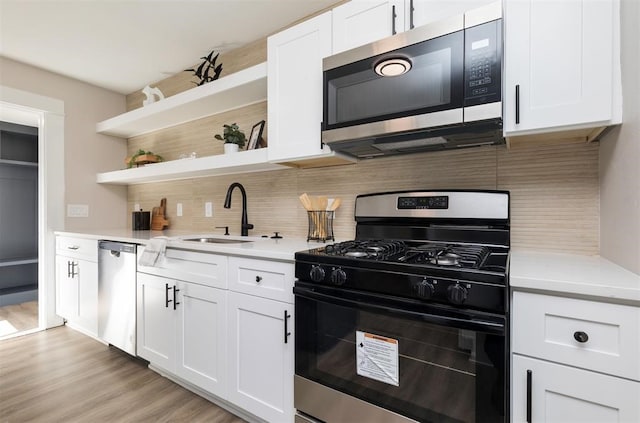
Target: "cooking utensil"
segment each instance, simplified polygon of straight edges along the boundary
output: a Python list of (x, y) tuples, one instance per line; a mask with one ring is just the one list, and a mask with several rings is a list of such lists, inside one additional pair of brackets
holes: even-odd
[(159, 207), (155, 207), (152, 209), (151, 224), (151, 230), (163, 230), (164, 228), (169, 226), (169, 222), (166, 218), (166, 198), (162, 198)]

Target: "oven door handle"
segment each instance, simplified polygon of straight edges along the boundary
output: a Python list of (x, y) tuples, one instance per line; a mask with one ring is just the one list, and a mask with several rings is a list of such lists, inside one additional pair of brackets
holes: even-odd
[(325, 294), (306, 288), (294, 286), (293, 291), (296, 296), (315, 301), (320, 301), (340, 306), (352, 307), (385, 312), (391, 314), (439, 325), (446, 325), (461, 329), (475, 331), (505, 336), (505, 324), (478, 319), (472, 319), (472, 320), (440, 315), (432, 313), (421, 313), (373, 303), (359, 301)]

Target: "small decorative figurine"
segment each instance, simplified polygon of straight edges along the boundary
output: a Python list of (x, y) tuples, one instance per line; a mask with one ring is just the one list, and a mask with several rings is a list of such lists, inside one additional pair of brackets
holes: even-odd
[(164, 99), (164, 95), (158, 87), (152, 88), (148, 85), (142, 89), (142, 93), (147, 97), (143, 102), (143, 106), (146, 106), (160, 100)]
[[(216, 65), (216, 61), (219, 55), (219, 53), (214, 56), (213, 57), (215, 50), (213, 50), (206, 56), (200, 58), (204, 61), (196, 68), (187, 69), (184, 71), (189, 71), (194, 73), (194, 76), (198, 78), (200, 82), (193, 82), (198, 86), (218, 79), (222, 70), (222, 64)], [(213, 75), (209, 74), (213, 71)]]

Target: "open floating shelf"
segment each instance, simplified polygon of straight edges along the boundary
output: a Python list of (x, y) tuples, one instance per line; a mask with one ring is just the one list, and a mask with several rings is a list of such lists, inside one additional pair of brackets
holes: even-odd
[(188, 90), (148, 105), (98, 123), (95, 128), (98, 133), (128, 138), (163, 129), (194, 120), (221, 113), (267, 100), (267, 64), (265, 62), (221, 78), (206, 84)]
[(142, 167), (120, 170), (97, 174), (97, 182), (100, 183), (125, 185), (156, 182), (213, 176), (231, 174), (255, 172), (285, 169), (285, 166), (267, 162), (267, 148), (243, 151), (231, 154), (223, 154), (193, 159), (182, 159), (147, 165)]

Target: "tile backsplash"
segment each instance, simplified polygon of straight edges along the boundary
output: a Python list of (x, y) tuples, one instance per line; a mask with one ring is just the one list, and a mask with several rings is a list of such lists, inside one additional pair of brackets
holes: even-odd
[[(241, 182), (247, 191), (249, 222), (255, 226), (250, 235), (266, 235), (278, 231), (286, 237), (307, 237), (307, 216), (297, 197), (303, 193), (343, 198), (342, 205), (336, 212), (334, 231), (337, 239), (351, 239), (354, 235), (355, 224), (353, 217), (355, 196), (359, 194), (400, 190), (441, 189), (488, 189), (509, 190), (511, 195), (512, 246), (586, 254), (599, 254), (599, 227), (598, 143), (588, 144), (522, 147), (508, 151), (504, 145), (408, 155), (362, 161), (351, 165), (310, 169), (291, 169), (128, 186), (128, 210), (132, 211), (136, 203), (149, 210), (160, 203), (160, 198), (167, 198), (167, 214), (171, 229), (213, 233), (224, 233), (216, 226), (229, 226), (232, 234), (240, 233), (241, 203), (240, 192), (234, 190), (231, 210), (222, 208), (227, 188), (232, 182)], [(174, 138), (168, 151), (157, 151), (168, 159), (175, 159), (182, 150), (194, 150), (199, 144), (186, 133)], [(158, 137), (173, 137), (164, 131), (159, 135), (151, 135), (129, 140), (130, 150), (153, 147)], [(238, 118), (248, 127), (263, 114), (267, 106), (253, 105)], [(208, 141), (203, 155), (220, 154), (223, 146)], [(213, 202), (213, 217), (204, 217), (204, 202)], [(182, 203), (183, 217), (176, 217), (176, 203)]]

